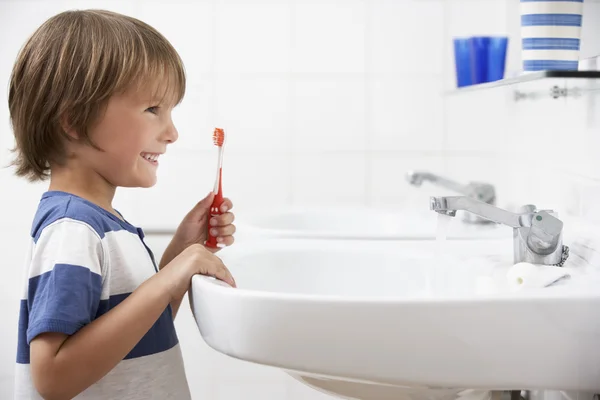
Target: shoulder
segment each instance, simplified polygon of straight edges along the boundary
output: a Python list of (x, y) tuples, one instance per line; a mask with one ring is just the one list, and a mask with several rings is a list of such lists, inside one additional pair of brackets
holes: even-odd
[(76, 234), (80, 234), (88, 236), (94, 236), (99, 240), (103, 239), (108, 232), (124, 229), (116, 217), (111, 215), (108, 211), (104, 210), (98, 206), (82, 198), (65, 192), (51, 192), (45, 192), (40, 201), (31, 229), (31, 237), (37, 242), (42, 234), (50, 231), (59, 230), (63, 231), (66, 229)]

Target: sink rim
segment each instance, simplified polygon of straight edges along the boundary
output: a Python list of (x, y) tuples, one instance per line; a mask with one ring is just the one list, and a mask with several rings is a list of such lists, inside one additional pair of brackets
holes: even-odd
[(401, 297), (351, 296), (293, 293), (281, 291), (270, 291), (238, 288), (234, 288), (224, 282), (220, 281), (213, 277), (201, 275), (195, 275), (192, 279), (191, 287), (201, 286), (201, 290), (209, 291), (220, 296), (232, 296), (258, 300), (292, 302), (317, 303), (378, 304), (413, 305), (453, 304), (451, 305), (463, 304), (467, 305), (476, 303), (478, 304), (500, 302), (508, 303), (513, 302), (534, 301), (538, 302), (571, 301), (580, 301), (584, 299), (600, 299), (600, 291), (583, 291), (580, 286), (558, 285), (542, 288), (533, 288), (511, 292), (499, 292), (445, 296), (441, 295)]

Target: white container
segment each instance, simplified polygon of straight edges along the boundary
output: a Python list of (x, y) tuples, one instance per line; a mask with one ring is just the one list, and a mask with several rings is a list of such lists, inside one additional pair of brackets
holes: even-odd
[(523, 69), (527, 72), (549, 70), (578, 70), (580, 47), (583, 6), (583, 0), (546, 1), (542, 0), (520, 0)]

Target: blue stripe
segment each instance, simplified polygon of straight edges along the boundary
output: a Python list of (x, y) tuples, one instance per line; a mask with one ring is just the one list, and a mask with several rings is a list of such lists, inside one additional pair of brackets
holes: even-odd
[[(178, 344), (178, 339), (174, 325), (171, 309), (169, 305), (149, 330), (138, 343), (123, 359), (131, 359), (150, 355), (162, 352), (170, 349)], [(22, 364), (30, 364), (30, 347), (27, 340), (27, 326), (29, 318), (29, 312), (27, 300), (21, 300), (19, 319), (17, 351), (17, 363)], [(106, 300), (100, 300), (97, 312), (93, 319), (95, 319), (106, 313), (124, 301), (130, 294), (130, 293), (111, 296)], [(65, 334), (71, 334), (75, 332)]]
[[(178, 344), (178, 339), (174, 325), (171, 307), (168, 306), (149, 330), (132, 350), (128, 353), (124, 359), (131, 359), (150, 355), (162, 352), (168, 350)], [(110, 296), (109, 300), (101, 301), (100, 310), (98, 317), (118, 305), (128, 297), (131, 293)]]
[(107, 232), (113, 231), (126, 230), (137, 235), (139, 233), (137, 228), (95, 204), (78, 196), (69, 193), (58, 191), (48, 191), (43, 194), (32, 226), (31, 235), (36, 242), (46, 226), (47, 226), (63, 218), (68, 218), (83, 222), (91, 226), (98, 234), (102, 239)]
[(527, 14), (521, 16), (521, 26), (570, 26), (581, 27), (582, 23), (582, 14)]
[(84, 267), (66, 264), (56, 264), (53, 270), (29, 279), (28, 284), (28, 299), (21, 301), (18, 330), (17, 363), (29, 363), (29, 345), (32, 339), (43, 332), (57, 332), (71, 335), (90, 322), (98, 312), (102, 281), (101, 276)]
[(100, 298), (102, 281), (102, 277), (85, 267), (66, 264), (56, 264), (53, 270), (29, 279), (28, 286), (28, 304), (29, 318), (27, 332), (27, 344), (36, 336), (43, 332), (60, 332), (70, 335), (91, 321), (97, 312)]
[(531, 2), (567, 2), (582, 3), (585, 1), (583, 0), (521, 0), (522, 3)]
[(573, 70), (578, 70), (578, 61), (569, 61), (547, 60), (524, 60), (524, 71), (534, 71)]
[(580, 39), (560, 38), (524, 38), (522, 41), (524, 51), (525, 50), (579, 50), (580, 46)]
[(29, 317), (29, 313), (28, 309), (27, 300), (21, 300), (20, 303), (19, 319), (18, 324), (17, 351), (17, 357), (16, 362), (20, 364), (30, 364), (30, 347), (27, 343), (27, 326)]

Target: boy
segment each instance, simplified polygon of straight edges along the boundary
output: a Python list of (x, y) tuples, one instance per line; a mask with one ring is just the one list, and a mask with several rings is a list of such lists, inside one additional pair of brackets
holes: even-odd
[[(233, 278), (221, 260), (203, 246), (209, 226), (222, 245), (232, 245), (235, 228), (231, 211), (214, 218), (209, 215), (212, 193), (196, 205), (183, 220), (157, 267), (145, 243), (142, 230), (131, 225), (111, 205), (117, 187), (150, 187), (156, 183), (157, 158), (179, 137), (171, 118), (171, 109), (182, 100), (185, 89), (185, 74), (180, 58), (168, 41), (153, 28), (138, 20), (108, 11), (89, 10), (64, 12), (49, 19), (31, 36), (18, 56), (10, 81), (9, 108), (16, 141), (16, 174), (37, 181), (50, 176), (49, 190), (42, 195), (31, 231), (32, 241), (26, 273), (26, 286), (20, 310), (15, 392), (17, 399), (186, 399), (190, 397), (173, 320), (194, 274), (212, 275), (235, 286)], [(225, 200), (223, 211), (232, 209), (231, 201)]]

